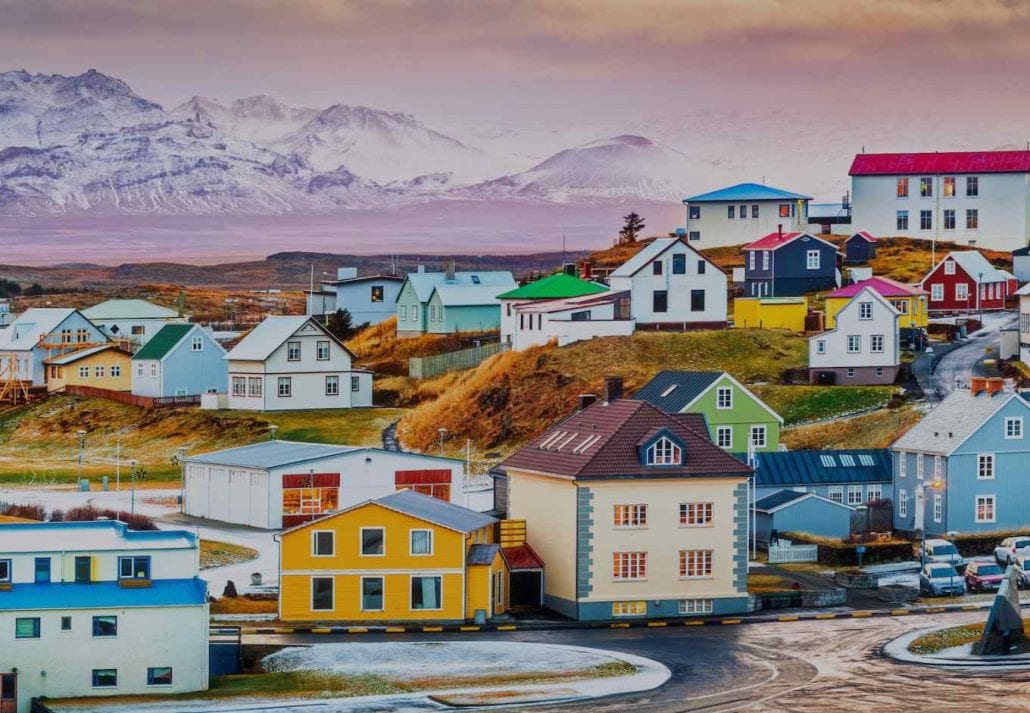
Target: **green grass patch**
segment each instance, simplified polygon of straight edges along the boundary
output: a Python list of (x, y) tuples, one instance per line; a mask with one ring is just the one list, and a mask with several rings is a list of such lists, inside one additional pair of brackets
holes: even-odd
[(784, 418), (785, 425), (790, 425), (828, 418), (841, 414), (883, 406), (887, 403), (894, 391), (893, 387), (887, 386), (800, 386), (763, 385), (750, 387), (753, 392)]
[(981, 623), (948, 628), (932, 632), (915, 639), (907, 648), (913, 653), (924, 655), (932, 655), (946, 649), (976, 642), (981, 638), (985, 624)]

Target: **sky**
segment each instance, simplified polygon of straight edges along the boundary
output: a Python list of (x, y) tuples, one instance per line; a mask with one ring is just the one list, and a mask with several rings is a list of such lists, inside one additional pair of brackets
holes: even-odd
[(126, 80), (137, 93), (170, 106), (199, 94), (224, 100), (264, 92), (290, 103), (320, 107), (339, 102), (412, 112), (426, 119), (454, 116), (502, 123), (535, 122), (551, 125), (590, 116), (616, 120), (643, 114), (674, 115), (699, 109), (743, 112), (759, 121), (767, 109), (822, 112), (830, 122), (839, 117), (909, 116), (915, 121), (958, 121), (990, 112), (1018, 120), (1026, 108), (1030, 54), (1030, 3), (1019, 0), (679, 0), (378, 0), (0, 0), (0, 68), (73, 74), (91, 67)]

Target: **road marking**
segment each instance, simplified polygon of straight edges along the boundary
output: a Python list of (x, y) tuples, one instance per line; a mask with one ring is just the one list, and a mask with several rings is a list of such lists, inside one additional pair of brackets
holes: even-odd
[(480, 627), (478, 626), (461, 626), (459, 631), (480, 631)]
[(818, 620), (827, 619), (835, 619), (837, 615), (834, 613), (820, 613), (815, 615), (815, 619), (820, 619)]
[(723, 625), (732, 625), (741, 624), (742, 620), (740, 619), (724, 619), (719, 622)]
[(255, 635), (259, 632), (257, 628), (241, 628), (241, 634), (246, 635)]
[(647, 626), (650, 627), (665, 627), (667, 626), (667, 622), (648, 622)]
[(891, 611), (890, 614), (892, 616), (903, 616), (911, 614), (911, 611), (906, 609), (897, 609)]
[(430, 626), (424, 626), (421, 631), (430, 633), (435, 632), (442, 632), (444, 627), (436, 626), (434, 627)]
[(368, 633), (369, 629), (366, 627), (348, 627), (347, 631), (352, 634), (357, 633)]
[(705, 620), (698, 620), (688, 620), (684, 622), (684, 626), (697, 626), (706, 624)]
[(978, 610), (982, 608), (981, 607), (977, 605), (962, 605), (962, 610), (970, 611), (974, 610)]
[(310, 633), (315, 634), (328, 634), (332, 633), (332, 629), (325, 627), (317, 627), (311, 629)]
[(275, 628), (272, 633), (279, 634), (293, 634), (295, 630), (292, 628)]
[(799, 620), (799, 616), (794, 615), (790, 616), (779, 616), (778, 621), (782, 622), (797, 621)]
[(406, 630), (405, 627), (388, 627), (385, 629), (386, 633), (405, 633)]
[(871, 617), (874, 612), (868, 611), (856, 611), (851, 613), (852, 618), (858, 618)]
[(497, 627), (497, 631), (513, 631), (517, 630), (517, 625), (503, 625)]
[(945, 612), (947, 608), (943, 607), (934, 607), (925, 609), (925, 613), (932, 614)]

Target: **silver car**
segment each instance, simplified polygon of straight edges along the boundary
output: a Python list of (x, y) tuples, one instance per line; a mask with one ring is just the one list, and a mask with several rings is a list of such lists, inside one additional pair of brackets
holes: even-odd
[(1030, 555), (1030, 537), (1024, 536), (1012, 536), (1004, 539), (994, 550), (994, 557), (997, 563), (1003, 567), (1016, 562), (1017, 557)]

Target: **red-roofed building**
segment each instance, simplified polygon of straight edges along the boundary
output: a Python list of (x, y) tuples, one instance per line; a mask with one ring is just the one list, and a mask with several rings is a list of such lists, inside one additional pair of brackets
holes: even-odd
[(827, 294), (824, 305), (827, 329), (834, 329), (837, 313), (867, 286), (886, 299), (900, 313), (899, 326), (906, 338), (911, 336), (906, 330), (926, 328), (928, 320), (927, 292), (917, 286), (907, 285), (885, 277), (876, 276), (845, 286)]
[(786, 232), (776, 231), (742, 247), (745, 257), (745, 295), (749, 297), (773, 297), (798, 296), (834, 288), (840, 285), (840, 271), (842, 255), (834, 244), (806, 232)]
[(859, 154), (854, 158), (849, 174), (852, 178), (852, 225), (876, 235), (944, 240), (999, 249), (1021, 248), (1030, 238), (1030, 227), (1026, 207), (1030, 199), (1030, 150), (924, 153)]

